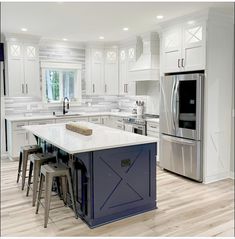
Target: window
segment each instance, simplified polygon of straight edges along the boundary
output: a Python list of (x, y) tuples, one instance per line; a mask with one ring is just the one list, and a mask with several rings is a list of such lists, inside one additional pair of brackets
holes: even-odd
[(64, 63), (65, 64), (57, 63), (41, 63), (42, 70), (43, 86), (43, 95), (44, 101), (54, 103), (62, 101), (64, 97), (68, 97), (72, 101), (76, 101), (81, 98), (81, 67), (77, 65)]

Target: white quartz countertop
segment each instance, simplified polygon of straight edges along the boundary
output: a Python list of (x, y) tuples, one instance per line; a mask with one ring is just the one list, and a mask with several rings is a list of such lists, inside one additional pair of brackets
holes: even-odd
[(128, 112), (72, 112), (75, 114), (79, 114), (77, 115), (72, 115), (66, 114), (68, 115), (58, 117), (51, 114), (52, 115), (34, 115), (30, 116), (18, 115), (14, 115), (6, 116), (5, 119), (6, 119), (13, 122), (16, 121), (22, 121), (39, 120), (54, 119), (75, 118), (84, 117), (99, 116), (103, 116), (110, 115), (108, 116), (126, 117), (132, 116), (134, 115)]
[[(99, 116), (103, 116), (107, 115), (121, 117), (127, 117), (135, 115), (128, 112), (75, 112), (72, 114), (67, 114), (64, 116), (57, 117), (57, 116), (50, 114), (52, 115), (40, 115), (40, 114), (28, 116), (20, 115), (10, 115), (5, 117), (5, 119), (13, 122), (14, 121), (22, 121), (33, 120), (37, 120), (56, 119), (64, 119), (84, 117)], [(73, 115), (76, 114), (78, 115)]]
[(94, 133), (90, 136), (86, 136), (70, 131), (65, 128), (65, 123), (56, 124), (38, 125), (23, 126), (26, 130), (57, 147), (70, 154), (80, 153), (119, 147), (152, 143), (156, 143), (157, 139), (155, 138), (132, 133), (95, 124), (87, 122), (78, 122), (78, 124), (92, 129)]

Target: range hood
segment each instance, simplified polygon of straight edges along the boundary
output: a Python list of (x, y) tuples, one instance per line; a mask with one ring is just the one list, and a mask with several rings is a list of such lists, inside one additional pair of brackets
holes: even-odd
[(137, 60), (129, 72), (129, 79), (132, 81), (156, 81), (160, 79), (160, 75), (159, 52), (159, 38), (158, 33), (154, 32), (151, 32), (137, 37), (136, 44), (136, 58)]

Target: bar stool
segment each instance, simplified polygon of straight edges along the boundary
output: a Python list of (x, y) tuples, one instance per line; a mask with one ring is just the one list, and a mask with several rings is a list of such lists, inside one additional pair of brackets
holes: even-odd
[(41, 202), (41, 197), (43, 185), (43, 181), (45, 181), (45, 202), (44, 209), (45, 207), (44, 218), (44, 225), (45, 229), (47, 227), (49, 214), (51, 197), (52, 183), (54, 177), (62, 177), (63, 182), (66, 178), (69, 186), (69, 192), (71, 197), (72, 205), (73, 211), (74, 209), (75, 216), (77, 219), (77, 216), (75, 204), (73, 191), (69, 168), (61, 164), (55, 164), (51, 165), (47, 164), (49, 165), (43, 165), (41, 166), (40, 179), (38, 197), (36, 210), (36, 214), (38, 214), (39, 206)]
[(22, 176), (22, 190), (24, 190), (26, 175), (28, 159), (29, 154), (40, 153), (42, 152), (42, 148), (40, 146), (36, 145), (29, 145), (27, 146), (22, 146), (20, 151), (19, 164), (18, 166), (17, 181), (18, 184), (20, 176)]
[[(32, 190), (33, 190), (32, 206), (35, 206), (37, 192), (38, 186), (38, 181), (40, 174), (40, 166), (46, 163), (53, 162), (55, 163), (56, 161), (56, 157), (51, 153), (45, 153), (47, 154), (42, 153), (38, 153), (36, 154), (32, 154), (28, 156), (30, 163), (29, 172), (27, 189), (26, 196), (30, 195), (29, 194), (30, 185), (33, 184)], [(33, 183), (31, 183), (32, 174), (33, 172)]]

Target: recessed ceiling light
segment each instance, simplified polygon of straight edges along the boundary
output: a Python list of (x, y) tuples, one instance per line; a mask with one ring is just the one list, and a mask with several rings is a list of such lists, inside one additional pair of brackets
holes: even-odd
[(25, 32), (28, 31), (27, 28), (21, 28), (21, 31)]
[(102, 36), (100, 36), (99, 39), (102, 40), (105, 38)]
[(155, 18), (159, 19), (163, 19), (165, 17), (161, 15), (159, 15)]
[(65, 41), (69, 40), (66, 38), (61, 39), (64, 41)]
[(187, 24), (191, 25), (195, 23), (195, 21), (191, 20), (192, 21), (188, 21)]
[(130, 29), (128, 27), (124, 27), (123, 30), (124, 31), (128, 31)]

